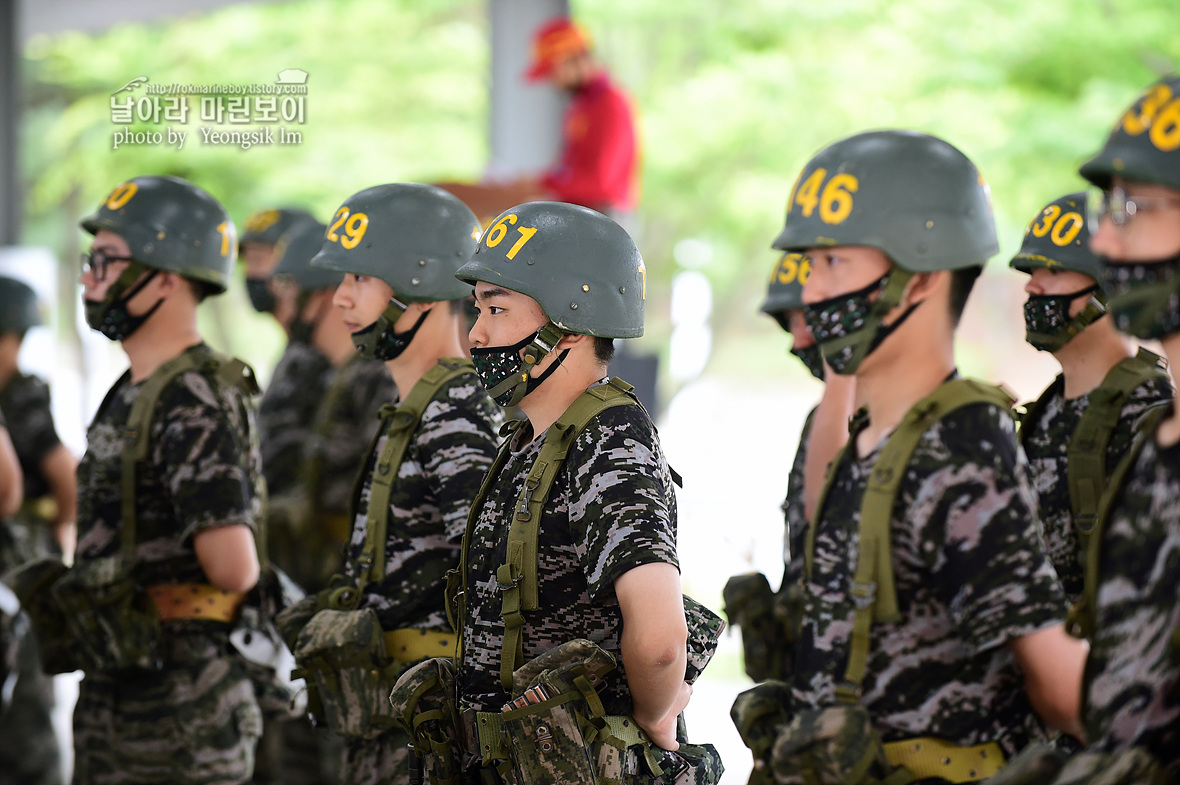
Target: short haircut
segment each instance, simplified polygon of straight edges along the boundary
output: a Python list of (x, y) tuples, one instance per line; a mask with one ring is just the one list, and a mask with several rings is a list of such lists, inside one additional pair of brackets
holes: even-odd
[(953, 326), (957, 327), (961, 319), (966, 303), (976, 281), (984, 268), (980, 265), (951, 271), (951, 280), (949, 304), (949, 309)]
[(593, 337), (593, 342), (595, 358), (604, 365), (608, 365), (613, 361), (615, 354), (614, 340), (610, 338), (598, 337)]

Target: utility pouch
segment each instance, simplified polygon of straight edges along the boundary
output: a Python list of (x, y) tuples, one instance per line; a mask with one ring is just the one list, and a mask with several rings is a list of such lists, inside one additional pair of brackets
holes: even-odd
[(775, 613), (775, 597), (765, 576), (761, 573), (750, 573), (731, 577), (723, 589), (724, 610), (730, 624), (740, 629), (746, 674), (756, 683), (771, 679), (781, 679), (787, 676), (785, 659), (789, 658), (790, 646)]
[(421, 662), (408, 669), (397, 681), (388, 698), (394, 717), (395, 724), (411, 736), (412, 754), (420, 765), (423, 783), (430, 785), (456, 785), (460, 782), (462, 737), (456, 702), (456, 690), (453, 659), (448, 658), (433, 658)]
[(322, 610), (314, 615), (298, 636), (294, 654), (300, 676), (306, 679), (310, 690), (314, 690), (322, 707), (322, 719), (333, 732), (350, 739), (372, 739), (393, 727), (394, 714), (387, 699), (400, 669), (399, 663), (386, 655), (381, 627), (373, 609), (359, 611)]
[[(539, 785), (543, 783), (595, 783), (595, 771), (591, 759), (591, 749), (583, 737), (573, 705), (579, 695), (566, 693), (500, 713), (501, 725), (506, 740), (516, 782), (522, 785)], [(541, 695), (545, 694), (543, 686), (528, 689)]]
[(30, 619), (40, 653), (42, 669), (48, 674), (65, 673), (80, 669), (82, 664), (73, 645), (70, 632), (65, 615), (50, 593), (51, 586), (67, 573), (68, 569), (58, 558), (42, 558), (18, 567), (5, 575), (5, 582), (10, 585)]
[(149, 605), (144, 594), (137, 589), (124, 558), (120, 555), (84, 561), (68, 570), (50, 589), (53, 599), (64, 614), (73, 645), (77, 651), (82, 669), (88, 673), (114, 671), (128, 668), (159, 669), (163, 664), (158, 656), (159, 621), (154, 608)]
[(314, 595), (308, 595), (276, 614), (275, 625), (279, 634), (290, 650), (295, 650), (299, 634), (307, 625), (318, 610), (318, 597)]
[(683, 595), (683, 600), (688, 634), (687, 638), (686, 667), (685, 681), (692, 684), (705, 668), (715, 653), (720, 637), (726, 626), (726, 622), (710, 609), (687, 595)]
[(872, 726), (868, 712), (858, 704), (814, 709), (807, 709), (797, 713), (779, 733), (770, 751), (770, 767), (775, 785), (867, 785), (871, 783), (887, 782), (891, 785), (902, 785), (916, 780), (905, 768), (893, 770), (886, 759), (882, 745)]

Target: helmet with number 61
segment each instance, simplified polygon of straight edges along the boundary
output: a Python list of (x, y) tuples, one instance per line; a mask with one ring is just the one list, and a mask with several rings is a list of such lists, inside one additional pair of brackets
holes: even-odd
[(124, 238), (135, 262), (152, 269), (178, 273), (186, 278), (210, 284), (213, 293), (220, 294), (227, 289), (238, 248), (235, 227), (224, 207), (204, 190), (182, 179), (169, 176), (141, 176), (121, 183), (114, 188), (94, 212), (81, 221), (81, 226), (92, 234), (105, 229)]

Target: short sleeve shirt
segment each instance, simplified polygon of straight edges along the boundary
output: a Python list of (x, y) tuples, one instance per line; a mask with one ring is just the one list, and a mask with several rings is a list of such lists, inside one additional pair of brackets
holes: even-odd
[[(213, 373), (193, 370), (175, 377), (161, 392), (151, 418), (148, 460), (140, 463), (136, 472), (135, 576), (141, 585), (208, 582), (193, 548), (194, 535), (220, 527), (243, 524), (256, 532), (262, 512), (261, 458), (253, 435), (256, 427), (251, 402), (237, 387), (218, 384)], [(123, 429), (143, 383), (131, 384), (127, 374), (114, 385), (88, 430), (88, 446), (78, 468), (78, 562), (119, 554), (124, 533), (122, 518)], [(199, 356), (208, 350), (202, 344), (186, 350)]]
[[(907, 465), (894, 504), (890, 525), (893, 570), (901, 620), (873, 624), (862, 699), (884, 741), (932, 735), (965, 746), (997, 740), (1011, 755), (1040, 732), (1007, 641), (1063, 621), (1066, 611), (1064, 596), (1046, 556), (1011, 417), (991, 404), (960, 407), (931, 426), (921, 437)], [(818, 522), (813, 573), (805, 583), (804, 621), (796, 650), (795, 699), (807, 706), (835, 705), (835, 687), (844, 681), (855, 609), (850, 597), (850, 583), (855, 571), (863, 495), (883, 442), (867, 456), (857, 457), (851, 447), (840, 464)]]
[[(1069, 600), (1076, 603), (1083, 590), (1085, 557), (1073, 520), (1069, 487), (1067, 451), (1082, 416), (1089, 408), (1093, 393), (1066, 400), (1059, 380), (1050, 389), (1036, 420), (1023, 428), (1022, 441), (1030, 466), (1030, 477), (1037, 495), (1038, 509), (1044, 528), (1048, 552)], [(1171, 399), (1171, 385), (1164, 377), (1143, 383), (1135, 388), (1121, 411), (1119, 421), (1111, 434), (1105, 457), (1105, 469), (1108, 478), (1130, 445), (1135, 422), (1148, 406)]]
[[(558, 645), (577, 638), (587, 638), (615, 656), (618, 665), (598, 687), (608, 714), (629, 714), (632, 706), (621, 657), (622, 617), (613, 582), (631, 569), (650, 563), (676, 564), (676, 506), (670, 473), (651, 422), (639, 406), (619, 405), (604, 410), (577, 435), (553, 484), (539, 523), (537, 578), (538, 611), (526, 611), (522, 637), (525, 662)], [(461, 705), (496, 712), (509, 699), (499, 680), (504, 631), (496, 570), (505, 562), (510, 520), (526, 479), (548, 434), (533, 439), (527, 423), (506, 448), (511, 452), (472, 519), (467, 536), (463, 647), (459, 677)]]
[(42, 460), (62, 442), (56, 431), (50, 407), (50, 393), (47, 383), (34, 376), (16, 373), (0, 392), (0, 408), (4, 413), (8, 423), (8, 429), (19, 459), (24, 479), (24, 493), (26, 500), (44, 496), (50, 492), (50, 488), (41, 468)]
[(1101, 541), (1095, 631), (1087, 664), (1083, 711), (1087, 734), (1093, 749), (1110, 752), (1137, 745), (1147, 746), (1168, 768), (1169, 781), (1180, 781), (1180, 654), (1172, 637), (1180, 625), (1180, 446), (1161, 447), (1149, 438), (1124, 482), (1122, 493), (1107, 519)]
[[(440, 390), (427, 405), (393, 482), (387, 511), (384, 577), (364, 587), (360, 607), (375, 609), (383, 629), (416, 628), (449, 631), (444, 598), (446, 572), (458, 567), (461, 542), (467, 515), (484, 476), (495, 456), (503, 413), (489, 398), (474, 372), (461, 374)], [(355, 581), (360, 575), (359, 559), (364, 548), (372, 486), (372, 469), (388, 438), (381, 433), (365, 465), (366, 478), (360, 491), (344, 573)]]

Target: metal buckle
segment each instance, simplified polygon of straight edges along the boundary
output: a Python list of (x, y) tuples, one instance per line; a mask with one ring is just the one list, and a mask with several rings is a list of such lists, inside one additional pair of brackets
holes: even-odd
[(862, 583), (855, 581), (850, 581), (850, 593), (853, 603), (859, 611), (870, 608), (875, 604), (877, 586), (876, 582)]

